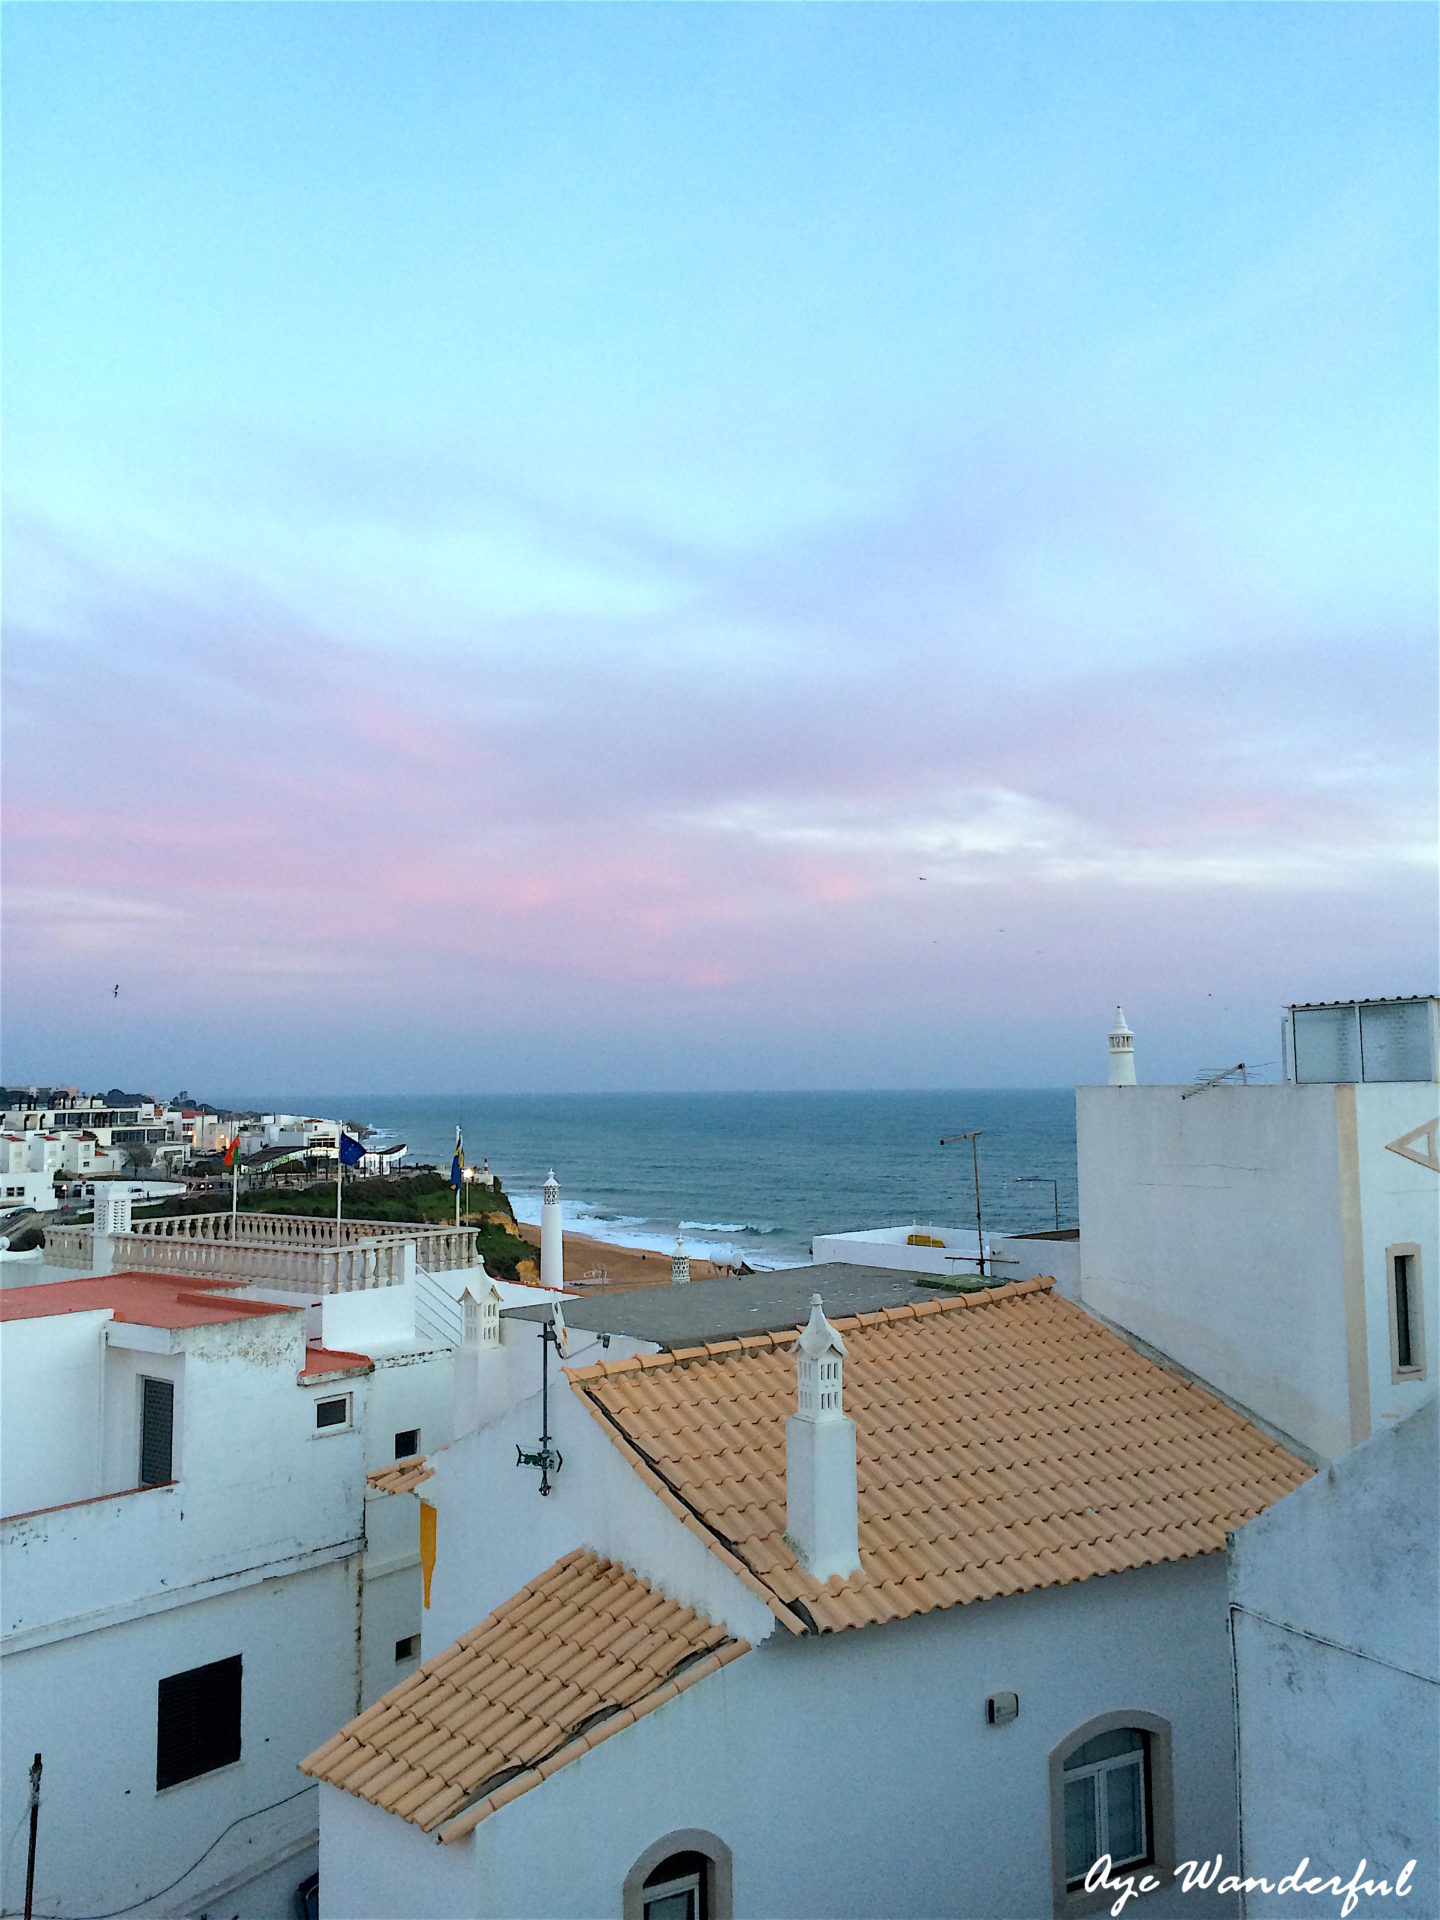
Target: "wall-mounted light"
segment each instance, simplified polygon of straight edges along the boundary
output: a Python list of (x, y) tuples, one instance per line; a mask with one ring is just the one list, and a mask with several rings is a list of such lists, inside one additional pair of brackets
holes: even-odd
[(986, 1716), (988, 1724), (997, 1725), (1007, 1724), (1018, 1718), (1019, 1708), (1018, 1695), (1012, 1691), (999, 1693), (988, 1698), (986, 1704)]

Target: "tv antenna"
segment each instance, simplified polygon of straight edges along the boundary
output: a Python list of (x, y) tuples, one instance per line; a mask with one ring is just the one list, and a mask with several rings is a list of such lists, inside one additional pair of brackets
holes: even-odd
[(978, 1140), (983, 1130), (975, 1129), (940, 1138), (941, 1147), (967, 1141), (971, 1142), (976, 1202), (978, 1257), (978, 1270), (981, 1276), (985, 1276), (985, 1253), (981, 1207), (981, 1194), (978, 1167)]

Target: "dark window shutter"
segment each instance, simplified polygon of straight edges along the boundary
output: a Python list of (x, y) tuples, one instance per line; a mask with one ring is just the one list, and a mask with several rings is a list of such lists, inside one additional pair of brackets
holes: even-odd
[(140, 1484), (148, 1486), (166, 1483), (172, 1479), (174, 1386), (171, 1381), (146, 1377), (143, 1381)]
[(158, 1694), (156, 1786), (159, 1790), (238, 1761), (241, 1753), (241, 1702), (242, 1658), (238, 1655), (160, 1679)]

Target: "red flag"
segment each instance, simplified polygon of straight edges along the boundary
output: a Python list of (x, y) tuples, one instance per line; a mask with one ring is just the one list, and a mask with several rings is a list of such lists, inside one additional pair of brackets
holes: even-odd
[(228, 1168), (233, 1166), (238, 1147), (238, 1136), (232, 1138), (225, 1151), (223, 1162), (224, 1166)]

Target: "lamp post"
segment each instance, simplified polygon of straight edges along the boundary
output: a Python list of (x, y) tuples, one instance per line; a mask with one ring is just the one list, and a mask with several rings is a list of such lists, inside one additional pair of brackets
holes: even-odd
[(978, 1269), (982, 1278), (985, 1274), (985, 1256), (981, 1210), (981, 1197), (978, 1167), (978, 1140), (983, 1130), (975, 1129), (952, 1136), (941, 1137), (941, 1146), (969, 1141), (972, 1145), (972, 1160), (974, 1175), (976, 1205), (978, 1257)]
[(476, 1174), (474, 1168), (467, 1165), (463, 1170), (462, 1176), (465, 1190), (465, 1223), (468, 1228), (470, 1219), (471, 1201), (470, 1189)]
[(1052, 1186), (1054, 1201), (1054, 1218), (1055, 1230), (1059, 1230), (1060, 1224), (1058, 1202), (1058, 1179), (1044, 1176), (1020, 1176), (1014, 1178), (1014, 1184), (1048, 1184)]

